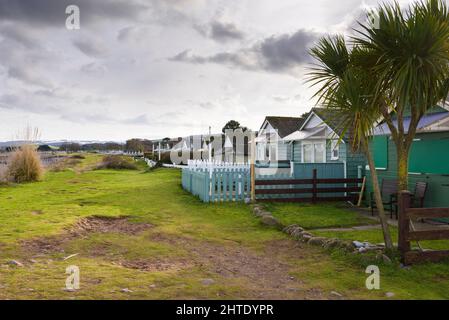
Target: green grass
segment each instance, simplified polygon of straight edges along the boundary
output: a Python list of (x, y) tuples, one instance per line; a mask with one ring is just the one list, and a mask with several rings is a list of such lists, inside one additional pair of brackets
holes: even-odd
[(362, 216), (357, 212), (349, 210), (340, 204), (322, 204), (318, 205), (290, 203), (269, 203), (265, 207), (285, 225), (297, 224), (306, 229), (332, 228), (349, 227), (362, 225), (377, 224), (377, 222), (371, 219)]
[[(0, 187), (0, 295), (0, 299), (170, 299), (303, 298), (330, 298), (330, 291), (337, 291), (347, 298), (362, 299), (382, 299), (389, 290), (399, 299), (449, 299), (449, 263), (419, 265), (408, 269), (401, 269), (397, 264), (381, 265), (381, 291), (369, 291), (364, 287), (366, 266), (373, 263), (372, 257), (347, 254), (340, 251), (327, 251), (295, 242), (279, 231), (262, 225), (252, 214), (249, 206), (241, 203), (205, 204), (180, 188), (180, 171), (168, 169), (158, 169), (146, 174), (144, 165), (139, 164), (140, 170), (90, 170), (101, 157), (92, 154), (75, 167), (59, 172), (48, 172), (43, 182)], [(67, 229), (81, 218), (95, 215), (115, 217), (128, 216), (133, 223), (149, 223), (152, 227), (138, 234), (108, 233), (92, 233), (67, 239), (47, 252), (34, 252), (23, 243), (38, 238), (61, 239)], [(301, 224), (308, 223), (309, 228), (347, 226), (368, 223), (351, 212), (329, 205), (310, 207), (270, 205), (270, 209), (282, 208), (284, 222)], [(81, 272), (81, 289), (75, 292), (63, 291), (68, 265), (78, 265)], [(143, 270), (126, 265), (141, 262), (162, 264), (162, 269)], [(376, 240), (377, 234), (366, 231), (358, 240)], [(8, 266), (7, 262), (12, 259), (25, 263), (23, 267)], [(205, 285), (200, 281), (206, 278), (215, 279), (213, 284)], [(303, 214), (290, 218), (287, 213), (298, 213), (298, 207)], [(291, 276), (295, 277), (299, 282), (284, 279)], [(71, 254), (79, 254), (67, 260), (62, 260)], [(341, 236), (354, 237), (353, 232)], [(126, 287), (133, 292), (122, 292)]]

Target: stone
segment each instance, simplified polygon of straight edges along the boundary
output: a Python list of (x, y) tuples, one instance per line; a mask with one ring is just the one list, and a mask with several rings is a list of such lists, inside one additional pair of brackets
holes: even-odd
[(327, 239), (323, 237), (313, 237), (309, 239), (307, 243), (310, 245), (322, 246), (325, 242)]
[(155, 288), (158, 287), (154, 284), (152, 284), (148, 287), (153, 288)]
[(328, 240), (324, 243), (324, 247), (328, 249), (330, 249), (334, 248), (339, 247), (341, 243), (339, 239), (337, 239), (333, 238)]
[(20, 262), (16, 260), (11, 260), (7, 262), (9, 263), (7, 264), (16, 266), (20, 267), (23, 267), (24, 265)]
[(330, 294), (337, 297), (343, 297), (343, 295), (335, 291), (331, 291)]
[(294, 224), (292, 225), (290, 225), (286, 227), (282, 230), (284, 233), (291, 234), (295, 228), (299, 227), (298, 225)]
[(216, 282), (212, 279), (205, 279), (201, 280), (201, 283), (204, 285), (211, 285), (215, 283)]
[(313, 238), (313, 236), (309, 234), (303, 234), (301, 237), (302, 241), (307, 242), (311, 239)]
[(264, 215), (266, 216), (262, 216), (261, 221), (263, 224), (271, 226), (280, 226), (280, 224), (278, 220), (274, 217), (271, 215)]
[(128, 293), (132, 293), (133, 291), (127, 288), (123, 288), (122, 290), (121, 288), (121, 292)]
[(306, 231), (304, 231), (302, 232), (298, 235), (302, 238), (306, 236), (312, 237), (314, 236), (310, 233)]
[(396, 295), (392, 292), (387, 292), (385, 295), (386, 297), (391, 298), (395, 296)]
[(256, 206), (253, 208), (253, 212), (256, 216), (257, 215), (262, 211), (260, 207)]
[(351, 242), (353, 243), (354, 247), (359, 248), (364, 247), (364, 244), (362, 242), (356, 241)]

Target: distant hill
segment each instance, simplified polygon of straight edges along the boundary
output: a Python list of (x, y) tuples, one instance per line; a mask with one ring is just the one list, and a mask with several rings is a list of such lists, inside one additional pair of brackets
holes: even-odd
[[(35, 141), (34, 144), (39, 145), (48, 145), (54, 147), (58, 147), (65, 144), (70, 143), (76, 143), (81, 145), (92, 144), (100, 144), (115, 143), (124, 144), (124, 142), (110, 141), (87, 140), (51, 140), (45, 141), (47, 140), (43, 140), (41, 141)], [(0, 148), (4, 148), (6, 147), (20, 145), (24, 143), (26, 141), (21, 141), (17, 140), (19, 141), (6, 141), (0, 142)]]

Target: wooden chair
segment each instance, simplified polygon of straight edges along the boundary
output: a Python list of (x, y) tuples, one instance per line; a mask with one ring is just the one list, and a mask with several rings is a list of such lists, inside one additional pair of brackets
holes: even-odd
[[(395, 179), (383, 179), (382, 181), (381, 190), (381, 194), (383, 203), (385, 206), (389, 206), (390, 212), (391, 217), (393, 217), (393, 205), (398, 202), (397, 201), (398, 185), (398, 181)], [(374, 196), (374, 192), (371, 192), (370, 203), (372, 214), (374, 217), (374, 209), (377, 208)], [(385, 199), (389, 199), (386, 202)]]
[[(422, 208), (424, 207), (424, 203), (425, 197), (427, 191), (428, 185), (426, 182), (417, 182), (415, 185), (414, 193), (411, 197), (411, 202), (410, 207), (413, 208)], [(397, 198), (394, 204), (395, 208), (395, 213), (397, 219), (398, 217), (398, 209)]]

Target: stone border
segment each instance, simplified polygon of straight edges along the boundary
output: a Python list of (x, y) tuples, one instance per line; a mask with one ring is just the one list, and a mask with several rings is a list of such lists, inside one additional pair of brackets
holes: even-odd
[(289, 235), (296, 240), (306, 243), (309, 245), (318, 246), (322, 247), (326, 249), (338, 248), (351, 253), (356, 253), (377, 252), (379, 256), (384, 262), (389, 263), (391, 262), (390, 258), (384, 254), (384, 245), (375, 245), (368, 242), (363, 242), (322, 237), (315, 236), (310, 232), (296, 224), (285, 226), (275, 217), (260, 204), (254, 204), (252, 208), (254, 215), (259, 218), (262, 223), (268, 226), (274, 227)]

